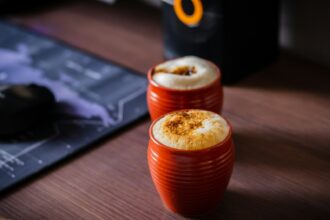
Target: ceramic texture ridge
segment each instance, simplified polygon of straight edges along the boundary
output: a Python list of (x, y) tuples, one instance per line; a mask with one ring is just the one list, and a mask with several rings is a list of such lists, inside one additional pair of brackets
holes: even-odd
[[(155, 121), (151, 126), (149, 132), (150, 137), (148, 149), (148, 163), (151, 177), (163, 203), (170, 210), (185, 216), (198, 216), (216, 207), (223, 196), (229, 182), (233, 168), (234, 160), (234, 147), (231, 128), (227, 123), (228, 132), (225, 138), (220, 142), (210, 147), (196, 150), (182, 150), (167, 146), (159, 141), (154, 134), (155, 127), (161, 118)], [(188, 122), (182, 126), (183, 129), (176, 127), (170, 122), (168, 129), (175, 134), (187, 135), (192, 131), (200, 129), (204, 117), (210, 117), (202, 114), (202, 116), (194, 117), (199, 119)], [(182, 110), (173, 113), (180, 116), (174, 120), (174, 124), (186, 119), (190, 116), (184, 116), (188, 110)], [(189, 110), (193, 112), (206, 112), (198, 110)], [(170, 113), (162, 117), (165, 118), (172, 114)], [(216, 114), (207, 112), (212, 115)]]

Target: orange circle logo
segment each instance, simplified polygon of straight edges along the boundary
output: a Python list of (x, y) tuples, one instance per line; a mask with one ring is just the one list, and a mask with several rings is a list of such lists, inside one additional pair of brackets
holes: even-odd
[(194, 8), (193, 14), (191, 15), (186, 14), (182, 6), (182, 0), (174, 0), (173, 4), (174, 8), (174, 10), (179, 20), (188, 26), (194, 26), (198, 25), (198, 24), (202, 18), (203, 14), (203, 6), (201, 0), (191, 0)]

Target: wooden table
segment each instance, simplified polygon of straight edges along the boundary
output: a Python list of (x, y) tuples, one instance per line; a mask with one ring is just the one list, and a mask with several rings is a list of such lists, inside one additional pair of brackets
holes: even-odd
[[(235, 85), (225, 87), (224, 115), (233, 123), (237, 157), (233, 175), (224, 199), (215, 212), (210, 214), (204, 218), (226, 219), (330, 219), (330, 71), (301, 59), (288, 55), (282, 55), (276, 63), (254, 74)], [(152, 183), (147, 166), (146, 155), (150, 119), (145, 119), (87, 151), (49, 170), (3, 195), (0, 201), (0, 216), (13, 219), (181, 219), (178, 215), (170, 213), (164, 209)], [(114, 7), (108, 7), (96, 2), (84, 2), (81, 1), (35, 11), (31, 14), (11, 16), (16, 21), (106, 58), (111, 59), (145, 73), (149, 67), (162, 60), (162, 40), (160, 16), (156, 10), (134, 3), (127, 5), (124, 0)]]

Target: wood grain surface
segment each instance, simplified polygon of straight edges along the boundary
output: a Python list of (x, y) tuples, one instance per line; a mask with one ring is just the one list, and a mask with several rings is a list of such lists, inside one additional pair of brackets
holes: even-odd
[[(208, 214), (204, 219), (330, 219), (330, 71), (314, 64), (290, 55), (282, 55), (277, 62), (234, 85), (225, 87), (224, 116), (228, 118), (233, 125), (236, 148), (236, 161), (233, 175), (224, 198), (215, 211)], [(147, 165), (146, 154), (150, 119), (144, 119), (87, 151), (78, 155), (9, 191), (0, 197), (0, 217), (12, 219), (180, 219), (183, 218), (164, 209), (151, 181)], [(113, 7), (94, 2), (77, 1), (23, 15), (13, 15), (11, 19), (108, 59), (113, 60), (145, 73), (149, 67), (162, 60), (162, 35), (160, 14), (156, 10), (141, 5), (135, 1), (121, 1)]]

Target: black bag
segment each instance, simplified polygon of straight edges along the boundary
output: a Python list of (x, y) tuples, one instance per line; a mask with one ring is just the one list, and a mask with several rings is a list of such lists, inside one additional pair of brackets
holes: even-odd
[(223, 82), (228, 83), (233, 82), (239, 79), (243, 76), (268, 64), (276, 58), (278, 45), (278, 0), (179, 0), (163, 0), (163, 7), (164, 36), (165, 50), (165, 58), (169, 59), (186, 55), (196, 55), (212, 61), (217, 64), (221, 68), (223, 76)]

